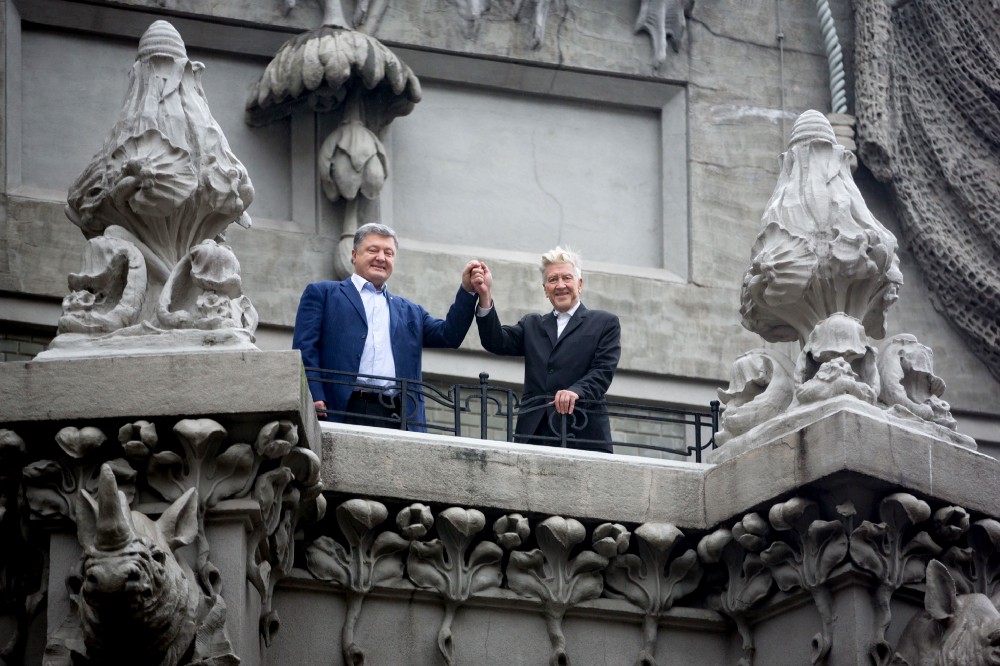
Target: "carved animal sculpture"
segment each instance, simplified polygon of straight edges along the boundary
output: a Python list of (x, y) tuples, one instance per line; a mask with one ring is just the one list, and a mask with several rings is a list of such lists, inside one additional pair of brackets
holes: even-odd
[(82, 489), (77, 511), (78, 535), (83, 550), (78, 600), (80, 625), (88, 663), (105, 665), (144, 664), (152, 666), (175, 666), (190, 652), (198, 627), (199, 612), (204, 596), (189, 565), (175, 557), (174, 550), (193, 541), (198, 531), (196, 490), (192, 488), (176, 501), (154, 522), (142, 513), (130, 511), (123, 494), (119, 492), (110, 466), (102, 467), (96, 499)]
[(978, 593), (958, 595), (954, 581), (945, 566), (933, 559), (928, 565), (926, 575), (925, 610), (917, 614), (905, 628), (890, 666), (1000, 666), (1000, 613), (987, 596)]

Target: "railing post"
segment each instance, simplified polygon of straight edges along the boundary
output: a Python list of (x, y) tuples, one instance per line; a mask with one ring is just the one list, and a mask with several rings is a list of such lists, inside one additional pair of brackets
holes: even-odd
[(702, 436), (701, 432), (702, 424), (702, 414), (694, 414), (695, 420), (695, 456), (697, 464), (702, 462)]
[(406, 431), (408, 423), (408, 408), (407, 410), (409, 394), (408, 393), (408, 380), (404, 377), (401, 381), (401, 424), (400, 429)]
[(515, 399), (513, 391), (510, 389), (505, 389), (506, 399), (505, 403), (506, 423), (506, 433), (508, 442), (514, 442), (514, 427), (513, 423), (514, 413), (514, 409), (513, 404)]
[(480, 439), (487, 440), (487, 417), (488, 383), (489, 375), (485, 372), (479, 373), (480, 385)]
[(461, 384), (456, 384), (452, 386), (454, 399), (453, 406), (454, 429), (453, 433), (456, 437), (461, 435), (461, 413), (462, 409), (461, 402)]
[(565, 413), (560, 416), (560, 447), (565, 448), (567, 447), (567, 428), (566, 421), (567, 419)]
[(712, 400), (710, 404), (712, 416), (712, 427), (711, 448), (713, 449), (717, 448), (715, 440), (715, 434), (719, 431), (720, 411), (720, 400)]

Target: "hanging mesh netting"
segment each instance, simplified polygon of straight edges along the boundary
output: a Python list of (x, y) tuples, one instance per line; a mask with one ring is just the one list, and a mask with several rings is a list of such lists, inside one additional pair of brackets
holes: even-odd
[(891, 185), (899, 212), (905, 245), (914, 254), (933, 294), (936, 308), (953, 322), (996, 378), (1000, 379), (1000, 139), (1000, 3), (989, 0), (912, 0), (892, 10), (890, 1), (856, 2), (856, 103), (860, 158), (878, 179)]

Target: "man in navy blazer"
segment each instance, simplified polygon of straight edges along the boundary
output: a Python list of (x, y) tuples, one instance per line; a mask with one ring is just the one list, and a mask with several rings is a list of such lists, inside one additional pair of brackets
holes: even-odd
[[(558, 247), (542, 255), (543, 288), (554, 309), (546, 314), (528, 314), (515, 325), (502, 325), (491, 297), (492, 275), (483, 263), (472, 268), (472, 283), (479, 296), (477, 324), (483, 347), (490, 353), (525, 357), (524, 391), (515, 431), (517, 441), (559, 446), (560, 415), (566, 415), (568, 447), (613, 453), (610, 423), (604, 398), (613, 378), (621, 354), (619, 318), (612, 313), (587, 309), (580, 301), (583, 284), (579, 256), (572, 252)], [(586, 406), (576, 406), (579, 400), (586, 400)], [(545, 402), (543, 397), (555, 395), (553, 400)]]
[[(462, 284), (445, 319), (434, 318), (420, 305), (388, 292), (386, 283), (392, 273), (398, 245), (395, 232), (386, 225), (371, 223), (359, 228), (355, 235), (352, 256), (355, 274), (342, 281), (325, 281), (309, 284), (301, 297), (295, 321), (293, 348), (300, 350), (305, 367), (422, 381), (421, 360), (423, 347), (457, 348), (465, 337), (475, 313), (476, 296), (471, 284), (471, 271), (479, 262), (470, 262), (463, 271)], [(358, 382), (361, 386), (316, 381), (318, 373), (307, 373), (317, 413), (333, 421), (398, 428), (403, 409), (411, 430), (425, 430), (421, 425), (426, 421), (423, 395), (418, 391), (408, 391), (408, 396), (400, 395), (400, 383), (361, 377)], [(338, 382), (351, 382), (353, 377), (337, 376)]]

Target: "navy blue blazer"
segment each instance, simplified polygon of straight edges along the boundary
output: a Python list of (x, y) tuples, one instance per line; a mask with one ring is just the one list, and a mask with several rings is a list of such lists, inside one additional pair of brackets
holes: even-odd
[[(363, 302), (353, 282), (349, 278), (342, 281), (325, 281), (309, 284), (301, 297), (295, 321), (293, 348), (301, 350), (304, 366), (353, 373), (358, 373), (368, 327)], [(404, 298), (387, 293), (390, 316), (390, 338), (397, 378), (422, 381), (422, 347), (458, 348), (470, 327), (475, 313), (478, 296), (467, 292), (460, 287), (445, 319), (434, 318), (422, 307)], [(309, 386), (314, 400), (324, 400), (330, 410), (345, 411), (352, 390), (351, 386), (310, 381)], [(408, 419), (421, 423), (426, 421), (423, 393), (411, 393), (405, 403)], [(343, 416), (331, 414), (327, 418), (332, 421), (343, 421)], [(421, 427), (409, 427), (410, 430), (426, 430)]]
[[(495, 307), (485, 316), (476, 318), (482, 345), (489, 352), (500, 355), (525, 356), (523, 401), (531, 402), (533, 398), (553, 394), (562, 389), (571, 390), (587, 401), (603, 401), (613, 378), (621, 354), (620, 323), (617, 315), (601, 310), (589, 310), (582, 303), (557, 339), (557, 323), (553, 314), (528, 314), (515, 325), (502, 325)], [(572, 432), (576, 438), (601, 441), (600, 445), (592, 443), (574, 445), (570, 442), (570, 447), (612, 452), (610, 423), (605, 405), (587, 408), (586, 425)], [(541, 419), (554, 413), (554, 407), (524, 413), (518, 418), (515, 430), (520, 442), (534, 434)]]

